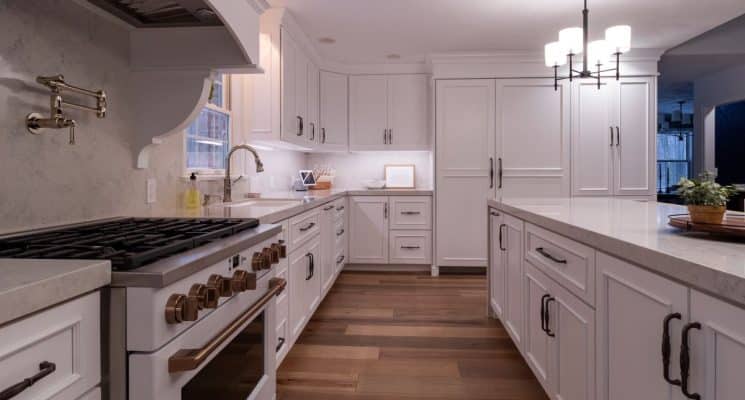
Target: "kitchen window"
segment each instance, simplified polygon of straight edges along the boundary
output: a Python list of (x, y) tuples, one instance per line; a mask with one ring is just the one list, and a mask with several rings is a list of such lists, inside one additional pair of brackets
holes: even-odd
[(201, 175), (224, 175), (225, 169), (225, 159), (230, 148), (231, 124), (231, 113), (229, 101), (229, 77), (219, 73), (213, 82), (209, 100), (196, 119), (186, 130), (185, 141), (185, 164), (187, 175), (192, 172), (196, 172)]

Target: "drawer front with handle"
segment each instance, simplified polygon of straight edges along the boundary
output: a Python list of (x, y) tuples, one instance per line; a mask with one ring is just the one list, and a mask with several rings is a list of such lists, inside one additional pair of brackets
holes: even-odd
[(341, 197), (343, 198), (338, 199), (332, 203), (334, 206), (334, 219), (338, 221), (343, 219), (346, 213), (346, 197)]
[(390, 229), (405, 229), (409, 230), (418, 229), (430, 230), (432, 226), (432, 201), (430, 196), (390, 196)]
[(525, 259), (555, 280), (571, 292), (593, 307), (595, 302), (595, 250), (580, 243), (531, 224), (525, 223), (526, 232)]
[(431, 264), (432, 256), (432, 239), (430, 231), (391, 231), (389, 240), (390, 244), (389, 252), (390, 258), (390, 263), (395, 264)]
[(95, 292), (67, 302), (0, 328), (0, 398), (17, 400), (38, 399), (75, 399), (82, 396), (101, 381), (100, 358), (100, 292)]
[(290, 238), (288, 253), (293, 251), (316, 235), (320, 233), (320, 216), (321, 208), (315, 208), (315, 209), (291, 218), (289, 222), (289, 240)]

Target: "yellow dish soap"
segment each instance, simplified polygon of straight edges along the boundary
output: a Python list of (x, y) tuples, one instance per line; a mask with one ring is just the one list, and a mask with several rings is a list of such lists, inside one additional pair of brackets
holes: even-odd
[(189, 180), (189, 184), (184, 194), (183, 199), (184, 208), (188, 216), (201, 216), (201, 194), (197, 186), (197, 178), (195, 173), (191, 173)]

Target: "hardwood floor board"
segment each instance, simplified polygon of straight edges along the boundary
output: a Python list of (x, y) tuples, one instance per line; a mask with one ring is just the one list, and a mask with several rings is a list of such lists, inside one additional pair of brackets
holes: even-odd
[(450, 275), (438, 277), (415, 273), (343, 272), (278, 370), (278, 400), (547, 400), (544, 393), (501, 324), (486, 316), (486, 277), (477, 275)]

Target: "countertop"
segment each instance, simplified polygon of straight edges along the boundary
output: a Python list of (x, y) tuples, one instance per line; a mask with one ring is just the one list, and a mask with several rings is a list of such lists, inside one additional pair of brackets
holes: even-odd
[(47, 260), (25, 259), (0, 259), (0, 325), (100, 288), (109, 284), (111, 280), (111, 265), (109, 261), (95, 260)]
[[(257, 218), (264, 224), (273, 224), (345, 196), (432, 196), (434, 192), (430, 189), (377, 189), (373, 190), (359, 189), (330, 189), (332, 190), (310, 191), (302, 192), (290, 191), (263, 193), (259, 199), (241, 199), (235, 197), (233, 207), (227, 207), (221, 203), (206, 208), (203, 214), (208, 217)], [(279, 202), (285, 200), (297, 200), (297, 204), (289, 207), (278, 204), (272, 204), (271, 199)], [(259, 204), (235, 207), (243, 203), (247, 203), (255, 201)]]
[(686, 208), (678, 205), (614, 198), (566, 198), (528, 199), (489, 199), (488, 205), (531, 223), (578, 241), (613, 256), (633, 263), (699, 290), (741, 306), (745, 306), (745, 241), (727, 241), (704, 234), (685, 232), (669, 226), (667, 222), (669, 215), (687, 213)]

